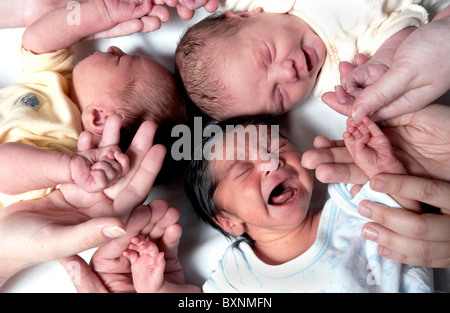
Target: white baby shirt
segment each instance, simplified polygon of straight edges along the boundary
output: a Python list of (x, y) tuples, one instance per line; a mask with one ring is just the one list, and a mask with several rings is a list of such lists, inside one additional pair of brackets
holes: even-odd
[(288, 292), (432, 292), (433, 285), (432, 274), (432, 269), (401, 264), (379, 256), (376, 243), (366, 240), (362, 235), (362, 226), (370, 220), (360, 216), (357, 210), (358, 203), (362, 200), (366, 199), (392, 206), (398, 207), (397, 203), (388, 195), (375, 192), (371, 190), (367, 183), (353, 200), (349, 192), (352, 185), (342, 184), (329, 184), (329, 192), (331, 197), (324, 207), (319, 225), (316, 241), (305, 253), (290, 261), (280, 265), (267, 265), (256, 256), (251, 247), (245, 240), (239, 240), (228, 247), (217, 267), (209, 279), (203, 286), (204, 292), (269, 292), (273, 293)]

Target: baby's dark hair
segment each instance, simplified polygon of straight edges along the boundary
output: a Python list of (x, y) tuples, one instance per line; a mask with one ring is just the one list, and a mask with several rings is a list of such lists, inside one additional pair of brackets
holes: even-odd
[(203, 113), (216, 119), (220, 119), (223, 113), (223, 109), (227, 107), (227, 102), (232, 99), (232, 95), (227, 91), (225, 86), (220, 78), (222, 76), (218, 72), (218, 67), (220, 55), (216, 52), (220, 47), (220, 43), (225, 39), (233, 38), (251, 19), (228, 18), (225, 13), (217, 13), (209, 16), (191, 27), (182, 38), (179, 43), (176, 52), (176, 74), (180, 76), (185, 89), (186, 93), (194, 104), (198, 106)]
[[(218, 138), (223, 138), (226, 132), (230, 130), (229, 125), (234, 127), (241, 125), (244, 127), (248, 125), (266, 124), (270, 124), (267, 117), (239, 117), (233, 118), (220, 122), (210, 122), (218, 126), (222, 132), (213, 134), (212, 136), (204, 137), (200, 146), (194, 148), (193, 156), (187, 166), (184, 183), (185, 191), (191, 203), (199, 218), (220, 232), (228, 238), (233, 237), (222, 229), (216, 221), (223, 210), (214, 200), (214, 195), (219, 182), (214, 176), (211, 171), (211, 166), (214, 161), (208, 160), (203, 153), (203, 149), (211, 147)], [(252, 239), (246, 234), (242, 235), (250, 241)], [(195, 156), (203, 156), (200, 158)]]
[(122, 124), (122, 130), (123, 136), (121, 137), (124, 147), (128, 145), (139, 127), (144, 121), (149, 120), (154, 122), (159, 125), (159, 129), (170, 129), (177, 124), (186, 123), (187, 119), (186, 105), (181, 95), (179, 84), (178, 85), (174, 75), (167, 70), (166, 75), (160, 75), (157, 79), (139, 72), (135, 74), (131, 82), (123, 89), (112, 91), (113, 98), (117, 99), (116, 106), (117, 112), (122, 113), (124, 118)]
[[(152, 121), (158, 125), (154, 140), (154, 144), (161, 144), (165, 146), (167, 151), (169, 151), (175, 139), (171, 135), (171, 131), (174, 126), (187, 123), (188, 119), (187, 105), (182, 95), (182, 90), (181, 83), (177, 80), (175, 75), (166, 69), (166, 75), (159, 75), (157, 79), (147, 74), (139, 72), (135, 74), (134, 78), (124, 89), (112, 91), (113, 96), (117, 101), (116, 108), (118, 113), (122, 113), (124, 118), (122, 123), (120, 147), (125, 152), (143, 121)], [(171, 154), (167, 152), (163, 166), (157, 178), (157, 183), (161, 183), (170, 179), (178, 175), (185, 165), (172, 159)]]

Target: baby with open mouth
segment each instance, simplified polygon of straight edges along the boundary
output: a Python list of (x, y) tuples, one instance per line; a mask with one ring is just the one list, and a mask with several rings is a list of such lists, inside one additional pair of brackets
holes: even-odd
[[(430, 269), (413, 267), (382, 258), (378, 255), (376, 243), (367, 240), (361, 235), (363, 225), (369, 221), (358, 213), (359, 202), (368, 199), (393, 207), (399, 207), (405, 200), (372, 191), (367, 183), (353, 198), (350, 193), (351, 184), (329, 184), (330, 198), (321, 211), (309, 210), (313, 186), (313, 176), (311, 171), (302, 166), (302, 156), (287, 140), (279, 135), (276, 128), (258, 120), (233, 119), (217, 124), (220, 130), (203, 141), (203, 160), (191, 160), (187, 173), (185, 184), (186, 191), (196, 211), (202, 219), (227, 236), (240, 238), (226, 250), (217, 268), (201, 289), (183, 282), (165, 280), (163, 272), (172, 272), (155, 244), (138, 238), (134, 240), (124, 255), (130, 259), (134, 282), (145, 292), (181, 292), (190, 291), (223, 292), (432, 292), (432, 273)], [(344, 139), (351, 154), (369, 178), (388, 168), (390, 172), (401, 173), (405, 170), (400, 162), (394, 157), (390, 143), (374, 122), (367, 118), (362, 125), (356, 125), (350, 121)], [(378, 151), (379, 158), (366, 158), (368, 152)], [(374, 137), (379, 144), (372, 145)], [(229, 125), (240, 125), (233, 128)]]

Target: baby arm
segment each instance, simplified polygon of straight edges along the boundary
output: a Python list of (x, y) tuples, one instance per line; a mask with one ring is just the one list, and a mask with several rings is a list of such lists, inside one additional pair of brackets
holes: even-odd
[[(64, 7), (56, 9), (44, 15), (25, 30), (23, 37), (23, 45), (25, 49), (38, 53), (44, 53), (51, 52), (70, 47), (81, 40), (91, 35), (105, 31), (113, 28), (120, 23), (135, 19), (139, 19), (149, 14), (152, 8), (152, 2), (149, 0), (136, 1), (118, 0), (95, 0), (81, 3), (73, 12)], [(75, 14), (77, 18), (72, 21), (70, 19), (70, 14)]]
[(75, 183), (88, 192), (95, 192), (100, 191), (110, 186), (122, 175), (128, 171), (129, 164), (128, 159), (120, 150), (117, 146), (109, 146), (85, 151), (74, 154), (66, 154), (54, 151), (43, 150), (21, 143), (5, 143), (0, 146), (0, 171), (2, 174), (2, 179), (0, 183), (0, 192), (13, 195), (33, 190), (37, 190), (55, 186), (62, 183)]
[(145, 240), (136, 236), (132, 240), (127, 250), (123, 252), (123, 255), (130, 261), (134, 286), (137, 292), (146, 293), (200, 293), (202, 289), (196, 286), (185, 284), (184, 281), (176, 281), (170, 282), (165, 279), (166, 263), (163, 252), (159, 252), (157, 245), (150, 241)]
[[(388, 139), (375, 123), (366, 116), (358, 126), (352, 119), (348, 119), (347, 130), (343, 135), (344, 142), (354, 161), (364, 172), (370, 179), (376, 175), (381, 173), (398, 174), (407, 174), (405, 167), (394, 155), (392, 147)], [(413, 200), (403, 198), (395, 195), (391, 195), (398, 203), (404, 207), (415, 210), (420, 211), (420, 206), (418, 202)]]

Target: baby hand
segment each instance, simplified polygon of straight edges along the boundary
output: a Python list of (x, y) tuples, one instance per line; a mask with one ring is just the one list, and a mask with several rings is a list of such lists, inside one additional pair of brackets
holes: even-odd
[(153, 5), (151, 0), (96, 0), (103, 18), (115, 24), (135, 19), (139, 19), (147, 15), (151, 12)]
[(388, 70), (387, 66), (383, 64), (373, 63), (368, 57), (363, 54), (356, 54), (354, 58), (354, 64), (344, 61), (339, 64), (340, 79), (341, 85), (335, 87), (335, 91), (326, 93), (322, 96), (322, 100), (333, 109), (337, 112), (346, 116), (350, 117), (351, 115), (352, 104), (361, 92), (368, 86), (372, 84)]
[(402, 164), (395, 156), (389, 140), (375, 123), (367, 117), (365, 117), (361, 124), (357, 124), (350, 118), (347, 124), (347, 131), (343, 135), (344, 141), (347, 148), (356, 164), (360, 167), (369, 178), (381, 173), (404, 174), (406, 171)]
[(165, 264), (164, 253), (160, 252), (156, 244), (138, 237), (136, 237), (131, 240), (128, 250), (124, 251), (123, 255), (130, 261), (131, 265), (133, 279), (133, 283), (137, 292), (160, 292), (164, 284), (164, 278)]
[(390, 69), (384, 64), (378, 63), (374, 63), (369, 61), (356, 67), (351, 71), (348, 74), (345, 80), (345, 87), (346, 93), (352, 96), (353, 98), (352, 104), (355, 98), (368, 86), (372, 84), (386, 72)]
[(120, 148), (116, 145), (109, 145), (111, 146), (100, 147), (96, 149), (89, 149), (75, 154), (71, 159), (70, 166), (71, 175), (74, 182), (84, 191), (94, 193), (102, 191), (114, 184), (118, 179), (128, 172), (129, 168), (129, 160), (127, 156), (121, 152)]

